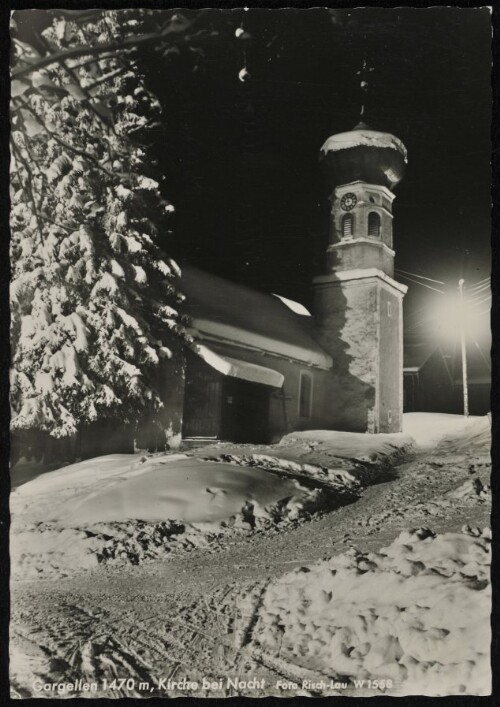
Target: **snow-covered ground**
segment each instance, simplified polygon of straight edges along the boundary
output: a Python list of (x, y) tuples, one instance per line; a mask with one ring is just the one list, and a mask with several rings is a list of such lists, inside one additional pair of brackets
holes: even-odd
[(282, 438), (280, 445), (286, 446), (296, 441), (313, 445), (315, 451), (323, 451), (342, 458), (355, 459), (359, 461), (382, 461), (390, 459), (395, 455), (409, 453), (413, 446), (413, 440), (411, 434), (400, 433), (386, 434), (368, 434), (332, 431), (333, 430), (311, 430), (300, 432), (293, 432)]
[[(252, 696), (338, 693), (329, 681), (340, 683), (340, 694), (488, 694), (491, 680), (489, 666), (489, 532), (481, 529), (489, 523), (490, 418), (414, 414), (405, 416), (405, 431), (398, 435), (360, 435), (319, 430), (287, 435), (278, 445), (212, 445), (183, 454), (115, 455), (86, 461), (43, 474), (19, 486), (11, 495), (12, 524), (11, 543), (13, 605), (11, 678), (17, 696), (33, 697), (32, 683), (39, 675), (55, 680), (128, 674), (154, 677), (172, 671), (189, 678), (210, 675), (262, 676), (269, 682), (260, 692), (239, 690), (238, 694)], [(277, 678), (297, 682), (298, 688), (282, 691)], [(223, 688), (202, 695), (221, 698), (230, 694)], [(110, 690), (96, 696), (117, 697)], [(167, 690), (161, 696), (186, 694)], [(122, 696), (145, 696), (131, 690)]]
[[(206, 545), (226, 534), (293, 524), (319, 511), (331, 510), (356, 499), (365, 487), (378, 481), (378, 471), (413, 453), (416, 446), (427, 449), (439, 442), (448, 444), (448, 450), (475, 440), (484, 443), (484, 434), (489, 434), (489, 419), (415, 413), (405, 416), (405, 433), (372, 435), (321, 430), (290, 433), (278, 444), (262, 449), (246, 445), (230, 454), (226, 445), (220, 445), (214, 462), (209, 455), (198, 459), (185, 454), (127, 455), (109, 455), (66, 466), (43, 474), (15, 488), (10, 498), (13, 521), (11, 540), (13, 576), (44, 576), (91, 568), (100, 563), (139, 562), (177, 550)], [(227, 450), (220, 456), (220, 448)]]
[(303, 500), (307, 495), (307, 490), (301, 488), (297, 482), (258, 469), (250, 470), (228, 464), (207, 463), (181, 455), (160, 455), (147, 458), (136, 455), (110, 455), (72, 465), (44, 475), (21, 487), (13, 494), (12, 507), (15, 513), (19, 512), (31, 521), (55, 521), (65, 524), (87, 524), (99, 522), (123, 522), (131, 520), (162, 521), (169, 519), (193, 523), (215, 523), (226, 520), (248, 506), (266, 508), (286, 499)]
[[(353, 500), (361, 489), (360, 479), (364, 481), (362, 462), (383, 465), (388, 459), (411, 450), (412, 440), (406, 435), (367, 435), (326, 431), (315, 431), (286, 436), (271, 454), (231, 455), (215, 461), (189, 457), (185, 454), (111, 455), (92, 459), (41, 474), (17, 487), (11, 494), (12, 525), (11, 552), (13, 576), (51, 576), (94, 567), (99, 563), (140, 562), (176, 550), (205, 545), (226, 534), (294, 523), (321, 510), (329, 510)], [(334, 468), (293, 461), (293, 457), (304, 453), (333, 460), (355, 459), (352, 471), (335, 464)]]
[(445, 440), (454, 441), (455, 445), (463, 446), (472, 441), (475, 435), (483, 431), (489, 433), (490, 423), (488, 416), (472, 416), (466, 417), (459, 415), (440, 413), (428, 413), (417, 412), (413, 413), (405, 413), (403, 417), (403, 433), (409, 435), (420, 449), (432, 449)]
[(64, 465), (60, 462), (55, 462), (48, 463), (41, 459), (20, 457), (11, 467), (10, 473), (11, 479), (11, 490), (14, 490), (18, 487), (30, 481), (47, 472), (61, 468)]
[[(85, 461), (43, 474), (17, 488), (11, 495), (12, 530), (11, 537), (12, 576), (44, 576), (91, 568), (102, 562), (140, 562), (172, 551), (206, 544), (221, 535), (289, 523), (322, 509), (334, 507), (333, 489), (302, 484), (298, 478), (258, 468), (247, 468), (233, 464), (208, 462), (181, 454), (160, 454), (149, 456), (137, 455), (110, 455)], [(355, 481), (346, 475), (346, 486)], [(339, 480), (333, 480), (338, 493)]]
[(489, 583), (490, 531), (468, 530), (466, 534), (450, 533), (436, 536), (426, 528), (403, 533), (392, 543), (377, 553), (352, 550), (311, 566), (299, 568), (284, 575), (267, 588), (255, 632), (255, 646), (272, 656), (279, 656), (315, 673), (328, 685), (332, 679), (348, 681), (352, 688), (355, 680), (366, 687), (364, 694), (373, 694), (368, 681), (383, 683), (385, 695), (409, 695), (489, 694), (491, 690), (490, 650), (491, 634), (490, 627), (491, 595)]

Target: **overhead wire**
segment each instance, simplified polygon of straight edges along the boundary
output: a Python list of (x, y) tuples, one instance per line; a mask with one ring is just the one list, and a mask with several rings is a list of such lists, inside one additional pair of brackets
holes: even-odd
[(485, 296), (491, 296), (491, 292), (490, 288), (486, 288), (472, 293), (466, 290), (465, 293), (466, 297), (470, 300), (476, 299)]
[(475, 287), (468, 287), (466, 288), (468, 292), (474, 293), (478, 292), (483, 291), (490, 288), (491, 286), (490, 282), (488, 280), (487, 282)]
[[(395, 273), (399, 274), (403, 277), (417, 284), (421, 284), (425, 286), (424, 283), (416, 282), (416, 280), (423, 280), (444, 286), (447, 284), (442, 281), (398, 268), (395, 268)], [(470, 294), (474, 297), (491, 288), (490, 276), (488, 276), (480, 280), (465, 288), (465, 292)], [(445, 294), (436, 288), (435, 291), (439, 291), (441, 294)], [(430, 286), (426, 286), (432, 289)]]
[(479, 290), (484, 289), (490, 286), (490, 278), (488, 277), (472, 285), (467, 287), (468, 292), (469, 291), (475, 291)]
[(406, 275), (408, 275), (425, 280), (436, 283), (437, 284), (445, 285), (445, 283), (441, 281), (414, 273), (399, 269), (395, 269), (395, 272)]
[(414, 279), (413, 278), (408, 276), (409, 275), (402, 275), (403, 278), (421, 286), (439, 293), (444, 295), (445, 293), (441, 290)]
[(477, 301), (482, 298), (487, 297), (491, 297), (491, 291), (487, 290), (485, 290), (475, 294), (465, 293), (465, 298), (469, 301)]

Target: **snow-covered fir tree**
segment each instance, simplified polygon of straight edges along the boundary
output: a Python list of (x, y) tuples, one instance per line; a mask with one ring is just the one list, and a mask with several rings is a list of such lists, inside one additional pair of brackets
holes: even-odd
[[(45, 64), (42, 56), (28, 44), (14, 40), (11, 152), (12, 371), (11, 392), (13, 430), (37, 429), (59, 438), (74, 434), (80, 426), (105, 418), (134, 423), (144, 411), (158, 410), (162, 405), (154, 383), (154, 372), (162, 358), (170, 358), (173, 347), (186, 336), (176, 308), (181, 298), (176, 289), (177, 265), (160, 251), (154, 241), (174, 208), (162, 197), (154, 164), (144, 139), (148, 130), (159, 125), (160, 105), (148, 91), (128, 48), (127, 39), (145, 33), (151, 18), (148, 10), (72, 12), (55, 18), (52, 26), (43, 33), (48, 55), (63, 57)], [(173, 28), (170, 34), (182, 31), (183, 19), (170, 14), (164, 27)], [(121, 41), (124, 46), (117, 50), (108, 48)], [(72, 56), (67, 47), (81, 47)]]

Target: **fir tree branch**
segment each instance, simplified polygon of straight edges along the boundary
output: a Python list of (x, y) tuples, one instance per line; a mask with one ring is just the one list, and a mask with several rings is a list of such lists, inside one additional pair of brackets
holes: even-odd
[(94, 156), (82, 149), (76, 147), (58, 137), (55, 131), (50, 130), (44, 122), (27, 102), (21, 97), (19, 97), (25, 109), (27, 110), (33, 115), (37, 122), (41, 124), (46, 132), (57, 142), (62, 146), (74, 153), (87, 159), (98, 169), (116, 181), (120, 181), (118, 174), (112, 172), (105, 168)]
[(58, 137), (54, 132), (47, 130), (53, 139), (57, 142), (62, 146), (80, 156), (84, 157), (90, 161), (95, 167), (101, 171), (106, 174), (115, 181), (121, 181), (119, 175), (112, 172), (100, 164), (98, 160), (94, 156), (82, 149), (76, 147)]
[(11, 140), (11, 147), (16, 157), (26, 170), (27, 176), (27, 184), (25, 188), (27, 189), (30, 200), (32, 204), (32, 208), (37, 224), (37, 228), (42, 243), (43, 245), (45, 241), (42, 228), (40, 222), (40, 215), (39, 215), (32, 187), (33, 181), (33, 174), (26, 160), (22, 156), (20, 151), (13, 140)]
[(89, 92), (96, 87), (103, 83), (107, 81), (115, 78), (127, 72), (130, 67), (124, 66), (120, 68), (108, 73), (103, 75), (98, 79), (96, 79), (93, 83), (89, 85), (84, 89), (81, 89)]
[(98, 112), (92, 103), (92, 97), (89, 92), (87, 87), (82, 86), (80, 77), (76, 73), (71, 67), (69, 67), (65, 61), (61, 61), (60, 63), (62, 67), (76, 83), (86, 98), (85, 103), (87, 106), (96, 117), (100, 124), (104, 125), (108, 131), (111, 127), (112, 132), (116, 134), (114, 124), (113, 126), (112, 122), (110, 126)]
[[(45, 171), (41, 168), (39, 163), (37, 159), (35, 159), (29, 145), (29, 140), (26, 139), (26, 135), (23, 134), (23, 145), (32, 163), (37, 166), (38, 172), (37, 176), (39, 176), (47, 185), (47, 177)], [(44, 197), (43, 194), (40, 194), (40, 201), (37, 208), (41, 209), (43, 205), (43, 201)]]
[(79, 46), (57, 52), (53, 54), (35, 60), (28, 65), (12, 70), (11, 75), (11, 79), (17, 79), (23, 77), (40, 70), (55, 63), (59, 63), (68, 59), (77, 58), (81, 56), (98, 56), (105, 52), (128, 49), (134, 49), (143, 44), (151, 42), (158, 42), (168, 37), (175, 43), (175, 39), (171, 35), (183, 36), (177, 40), (185, 43), (187, 39), (186, 32), (198, 23), (200, 19), (206, 12), (202, 10), (196, 17), (181, 28), (172, 27), (171, 23), (164, 29), (160, 32), (152, 32), (137, 36), (129, 36), (118, 42), (111, 42), (98, 46), (89, 47)]
[(75, 225), (72, 227), (65, 226), (55, 221), (51, 218), (45, 214), (40, 213), (39, 215), (40, 219), (41, 219), (56, 226), (61, 229), (66, 231), (69, 233), (73, 233), (79, 227)]
[(103, 61), (115, 58), (122, 58), (127, 55), (133, 51), (133, 48), (128, 50), (121, 50), (109, 53), (105, 53), (102, 55), (95, 56), (78, 64), (72, 66), (73, 69), (79, 69), (84, 68), (89, 65), (96, 64), (100, 61)]

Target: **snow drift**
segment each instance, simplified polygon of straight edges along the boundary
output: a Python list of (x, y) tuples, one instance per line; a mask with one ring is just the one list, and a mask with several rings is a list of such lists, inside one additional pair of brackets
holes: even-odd
[[(468, 526), (463, 533), (447, 533), (436, 536), (428, 528), (403, 532), (392, 544), (376, 553), (352, 550), (312, 566), (298, 568), (271, 584), (265, 593), (259, 620), (253, 632), (255, 648), (276, 659), (299, 666), (326, 678), (349, 680), (354, 689), (354, 679), (390, 680), (388, 694), (399, 695), (416, 694), (435, 695), (462, 694), (484, 695), (490, 693), (491, 682), (490, 665), (490, 587), (489, 583), (490, 531), (471, 530)], [(357, 689), (353, 694), (363, 696)]]
[(31, 519), (81, 524), (100, 522), (120, 522), (137, 519), (154, 522), (171, 519), (192, 523), (209, 523), (224, 520), (241, 511), (245, 504), (257, 504), (264, 508), (284, 499), (304, 497), (307, 493), (292, 481), (258, 469), (250, 470), (227, 464), (206, 463), (179, 455), (151, 457), (142, 462), (139, 456), (111, 455), (69, 466), (59, 471), (46, 474), (18, 489), (13, 500), (26, 504), (25, 508)]
[(452, 441), (460, 442), (460, 447), (467, 448), (467, 444), (473, 442), (481, 434), (483, 443), (490, 433), (491, 425), (488, 416), (481, 417), (475, 416), (466, 417), (454, 414), (418, 412), (414, 413), (404, 413), (403, 418), (403, 432), (413, 438), (418, 448), (423, 449), (431, 449), (436, 447), (442, 442), (446, 441), (449, 449), (456, 448), (457, 444), (452, 445)]
[(414, 441), (410, 435), (402, 433), (380, 434), (372, 434), (344, 432), (329, 430), (309, 430), (301, 432), (292, 432), (282, 438), (280, 445), (287, 446), (297, 441), (311, 445), (315, 452), (326, 452), (337, 457), (351, 459), (362, 462), (377, 462), (390, 463), (412, 451)]
[(247, 467), (255, 467), (313, 482), (332, 489), (345, 500), (340, 505), (351, 502), (353, 496), (359, 496), (363, 488), (386, 478), (388, 469), (412, 457), (414, 453), (414, 440), (407, 434), (368, 434), (322, 430), (309, 430), (288, 433), (277, 444), (262, 445), (227, 443), (217, 443), (198, 449), (197, 454), (207, 461), (227, 462)]
[(219, 535), (238, 530), (245, 531), (293, 522), (322, 508), (334, 506), (333, 491), (301, 483), (298, 479), (263, 470), (213, 462), (205, 462), (179, 454), (165, 455), (147, 457), (136, 455), (111, 455), (75, 464), (44, 474), (20, 487), (11, 494), (12, 527), (11, 552), (14, 576), (35, 576), (93, 567), (101, 562), (122, 561), (137, 563), (177, 549), (186, 549), (207, 544)]
[(491, 435), (491, 423), (488, 416), (474, 416), (466, 417), (454, 414), (417, 412), (403, 414), (403, 429), (402, 433), (380, 434), (353, 433), (328, 430), (311, 430), (300, 432), (293, 432), (283, 437), (279, 445), (284, 447), (289, 446), (295, 442), (310, 443), (313, 447), (316, 454), (322, 452), (342, 458), (351, 459), (362, 462), (392, 463), (416, 450), (459, 451), (473, 450), (484, 451), (488, 449)]

